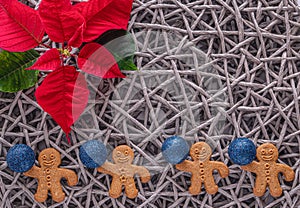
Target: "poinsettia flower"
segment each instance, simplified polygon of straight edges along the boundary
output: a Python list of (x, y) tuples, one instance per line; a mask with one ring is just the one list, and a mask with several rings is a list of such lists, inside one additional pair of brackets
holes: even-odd
[[(42, 0), (39, 10), (40, 15), (46, 31), (52, 41), (64, 43), (68, 41), (68, 45), (63, 50), (69, 50), (71, 46), (74, 47), (79, 47), (83, 41), (85, 42), (90, 41), (98, 37), (107, 30), (114, 29), (127, 29), (128, 22), (132, 5), (132, 0), (91, 0), (88, 2), (81, 2), (72, 7), (70, 0)], [(114, 78), (118, 77), (122, 78), (126, 77), (121, 72), (112, 55), (108, 55), (109, 51), (107, 51), (103, 54), (97, 53), (98, 56), (93, 55), (93, 59), (98, 58), (98, 62), (99, 66), (95, 68), (102, 71), (95, 73), (102, 78)], [(46, 67), (51, 70), (55, 70), (61, 58), (57, 56), (54, 52), (44, 54), (42, 57), (42, 67)], [(111, 68), (104, 69), (104, 65), (100, 63), (108, 59), (115, 62)], [(37, 66), (41, 66), (41, 64), (38, 60), (37, 64), (29, 69), (38, 69)], [(78, 67), (82, 68), (83, 64)], [(80, 59), (81, 63), (84, 60)], [(101, 50), (104, 51), (103, 47)]]
[(95, 43), (86, 44), (81, 50), (78, 56), (71, 53), (72, 48), (79, 48), (85, 42), (90, 42), (97, 38), (105, 32), (114, 29), (127, 29), (128, 22), (132, 6), (132, 0), (91, 0), (87, 2), (82, 2), (73, 6), (70, 0), (42, 0), (37, 11), (15, 0), (0, 0), (0, 48), (10, 51), (25, 51), (34, 48), (40, 44), (46, 46), (41, 42), (45, 32), (53, 42), (61, 43), (62, 48), (52, 48), (46, 45), (49, 49), (27, 70), (53, 71), (47, 75), (42, 84), (37, 88), (35, 96), (40, 106), (61, 126), (67, 137), (71, 129), (71, 125), (77, 120), (87, 104), (89, 93), (84, 75), (73, 66), (65, 65), (65, 59), (71, 57), (78, 58), (78, 66), (84, 72), (102, 78), (124, 78), (125, 76), (121, 72), (117, 62), (113, 54), (102, 45)]

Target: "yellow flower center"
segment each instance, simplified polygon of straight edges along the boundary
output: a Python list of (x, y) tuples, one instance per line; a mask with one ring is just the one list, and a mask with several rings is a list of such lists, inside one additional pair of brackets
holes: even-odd
[(71, 54), (69, 50), (67, 49), (58, 49), (61, 54), (68, 57), (72, 55)]

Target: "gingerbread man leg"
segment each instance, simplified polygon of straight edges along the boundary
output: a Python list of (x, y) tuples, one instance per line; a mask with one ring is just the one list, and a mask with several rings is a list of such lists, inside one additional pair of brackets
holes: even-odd
[(133, 178), (129, 178), (131, 179), (128, 179), (126, 184), (125, 187), (125, 192), (128, 198), (134, 198), (138, 195), (138, 191), (136, 187), (135, 182)]
[(263, 196), (266, 190), (267, 183), (265, 178), (258, 175), (256, 178), (255, 187), (254, 185), (253, 191), (254, 195), (259, 197)]
[(201, 180), (200, 178), (192, 175), (191, 180), (191, 187), (190, 185), (189, 190), (190, 194), (195, 195), (199, 194), (201, 190), (202, 185)]
[(206, 176), (206, 178), (204, 182), (204, 185), (207, 193), (209, 194), (213, 194), (217, 193), (218, 189), (218, 187), (215, 183), (214, 178), (211, 174), (210, 176)]
[(119, 178), (117, 177), (113, 177), (110, 188), (109, 193), (109, 195), (113, 198), (117, 198), (121, 195), (122, 189), (122, 184)]
[(52, 199), (56, 202), (60, 202), (64, 200), (65, 196), (65, 194), (62, 189), (61, 184), (53, 184), (50, 189), (51, 195), (52, 195)]
[(281, 187), (278, 179), (277, 176), (272, 178), (271, 179), (269, 186), (270, 194), (274, 197), (278, 197), (282, 195), (282, 189)]
[(48, 189), (39, 184), (37, 190), (36, 194), (34, 196), (35, 200), (39, 202), (43, 202), (46, 201), (48, 194)]

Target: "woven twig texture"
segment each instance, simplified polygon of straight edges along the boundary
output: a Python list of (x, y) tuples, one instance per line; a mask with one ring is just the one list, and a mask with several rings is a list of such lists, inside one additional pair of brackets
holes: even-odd
[[(133, 36), (136, 46), (136, 63), (140, 70), (135, 72), (124, 72), (128, 77), (123, 80), (89, 80), (92, 95), (85, 112), (74, 126), (71, 137), (72, 145), (68, 144), (64, 135), (59, 126), (37, 104), (34, 97), (34, 88), (13, 94), (0, 93), (0, 205), (5, 208), (46, 207), (124, 208), (134, 207), (149, 208), (198, 207), (208, 208), (233, 207), (300, 207), (299, 163), (300, 129), (300, 25), (299, 8), (293, 0), (135, 0), (129, 25), (129, 31)], [(69, 187), (65, 181), (61, 181), (67, 198), (59, 204), (52, 201), (50, 197), (42, 204), (35, 202), (33, 196), (37, 187), (37, 181), (11, 171), (7, 166), (5, 159), (8, 149), (19, 142), (31, 146), (37, 154), (47, 147), (53, 147), (62, 154), (62, 167), (71, 169), (77, 172), (80, 181), (75, 187)], [(117, 199), (110, 198), (108, 192), (112, 177), (84, 167), (79, 159), (79, 147), (85, 141), (94, 138), (104, 141), (109, 150), (121, 144), (126, 144), (133, 148), (135, 153), (134, 163), (148, 168), (152, 175), (151, 181), (143, 185), (138, 177), (136, 181), (139, 192), (137, 199), (130, 199), (123, 195)], [(276, 198), (271, 197), (268, 190), (262, 198), (254, 197), (252, 189), (256, 177), (230, 162), (227, 152), (229, 143), (235, 138), (241, 136), (250, 138), (258, 145), (267, 142), (273, 143), (279, 150), (279, 162), (290, 165), (296, 173), (294, 182), (286, 182), (281, 174), (279, 178), (283, 189), (283, 196)], [(207, 141), (213, 148), (212, 160), (222, 161), (229, 166), (230, 176), (222, 180), (216, 171), (214, 175), (220, 191), (214, 195), (208, 195), (203, 188), (199, 195), (193, 196), (189, 194), (190, 174), (176, 170), (174, 166), (164, 162), (160, 149), (163, 141), (169, 136), (176, 134), (181, 135), (191, 144), (200, 141)], [(31, 0), (30, 5), (34, 6), (35, 1)]]

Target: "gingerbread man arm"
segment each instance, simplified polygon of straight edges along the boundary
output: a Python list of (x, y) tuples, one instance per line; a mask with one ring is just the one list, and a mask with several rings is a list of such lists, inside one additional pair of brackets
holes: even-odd
[(181, 163), (176, 165), (176, 168), (179, 170), (188, 172), (192, 172), (193, 168), (193, 162), (188, 160), (186, 160)]
[(229, 169), (224, 163), (215, 161), (211, 161), (210, 164), (212, 165), (213, 169), (217, 170), (222, 178), (224, 178), (228, 176), (229, 174)]
[(75, 186), (77, 184), (78, 180), (77, 174), (74, 171), (62, 168), (59, 168), (58, 170), (60, 173), (62, 177), (66, 178), (69, 186)]
[(292, 168), (287, 165), (283, 164), (276, 164), (276, 167), (277, 165), (279, 171), (283, 173), (284, 176), (286, 181), (293, 181), (295, 177), (295, 174)]
[(151, 178), (150, 172), (145, 167), (132, 165), (132, 168), (135, 169), (135, 174), (137, 174), (141, 177), (141, 181), (144, 183), (147, 183)]
[(256, 173), (257, 172), (259, 168), (258, 169), (259, 163), (255, 161), (253, 161), (253, 162), (247, 165), (243, 166), (241, 166), (242, 169), (248, 171)]
[(111, 175), (115, 174), (113, 173), (116, 172), (115, 168), (115, 164), (109, 162), (105, 162), (103, 165), (97, 168), (97, 171), (105, 174)]
[(38, 167), (34, 165), (29, 171), (23, 173), (25, 174), (23, 175), (34, 178), (38, 178), (40, 174), (41, 168)]

